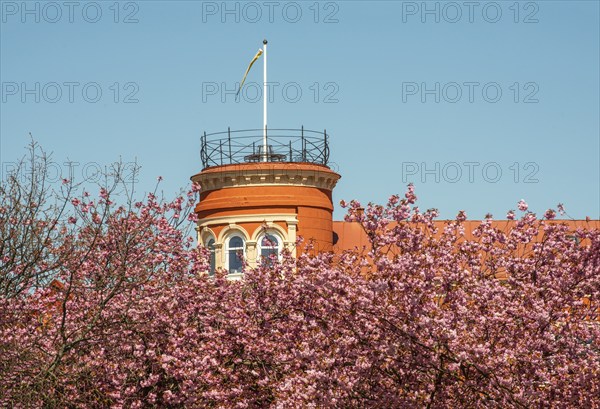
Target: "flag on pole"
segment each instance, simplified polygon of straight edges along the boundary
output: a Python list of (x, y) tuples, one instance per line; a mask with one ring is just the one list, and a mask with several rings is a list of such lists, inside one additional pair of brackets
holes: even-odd
[(259, 48), (258, 52), (257, 53), (252, 60), (249, 65), (245, 73), (241, 82), (238, 90), (236, 94), (236, 96), (238, 95), (243, 85), (250, 70), (252, 66), (259, 57), (263, 54), (263, 50)]

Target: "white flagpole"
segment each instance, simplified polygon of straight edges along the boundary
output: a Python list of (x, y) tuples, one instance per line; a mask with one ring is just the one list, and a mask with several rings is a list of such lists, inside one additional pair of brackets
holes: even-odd
[(267, 147), (268, 149), (267, 140), (267, 97), (268, 99), (267, 90), (267, 41), (265, 38), (263, 41), (264, 62), (263, 77), (263, 161), (266, 162), (268, 161), (268, 154)]

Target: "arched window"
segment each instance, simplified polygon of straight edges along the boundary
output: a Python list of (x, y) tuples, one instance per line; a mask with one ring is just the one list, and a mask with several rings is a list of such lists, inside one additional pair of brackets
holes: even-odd
[(212, 276), (215, 272), (216, 262), (215, 249), (215, 245), (214, 247), (215, 242), (214, 238), (210, 238), (206, 246), (209, 249), (210, 253), (210, 267), (209, 274)]
[(245, 247), (244, 244), (244, 239), (241, 237), (236, 235), (229, 238), (227, 242), (227, 264), (229, 273), (240, 273), (242, 270), (242, 261), (244, 254)]
[(260, 236), (259, 244), (259, 248), (260, 262), (264, 264), (271, 265), (274, 259), (279, 259), (281, 254), (282, 242), (281, 238), (275, 233), (268, 232)]

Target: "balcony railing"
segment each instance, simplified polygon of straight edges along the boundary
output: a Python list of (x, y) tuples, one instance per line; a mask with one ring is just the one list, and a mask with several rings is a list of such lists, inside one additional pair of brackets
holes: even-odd
[(201, 135), (201, 157), (203, 168), (231, 164), (258, 162), (292, 162), (321, 164), (327, 166), (329, 161), (328, 135), (325, 130), (322, 132), (307, 130), (302, 127), (298, 129), (267, 129), (267, 144), (265, 150), (263, 136), (263, 129), (236, 130), (232, 131), (228, 127), (228, 131)]

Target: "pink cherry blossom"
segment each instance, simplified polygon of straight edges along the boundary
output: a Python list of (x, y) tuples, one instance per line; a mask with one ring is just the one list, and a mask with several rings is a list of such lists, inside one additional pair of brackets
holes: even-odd
[[(277, 408), (395, 407), (468, 408), (600, 408), (600, 330), (597, 306), (600, 295), (600, 232), (595, 221), (577, 225), (543, 219), (530, 212), (513, 222), (486, 220), (467, 222), (464, 210), (454, 220), (437, 221), (437, 210), (418, 210), (412, 184), (403, 196), (392, 196), (386, 205), (349, 202), (347, 220), (360, 224), (369, 243), (367, 247), (339, 253), (304, 254), (295, 259), (289, 252), (253, 270), (246, 265), (242, 281), (228, 281), (224, 270), (209, 276), (210, 250), (190, 248), (190, 233), (179, 229), (172, 215), (178, 214), (182, 223), (195, 208), (186, 195), (164, 202), (152, 194), (138, 204), (115, 207), (100, 198), (62, 213), (33, 212), (27, 195), (0, 198), (0, 312), (0, 407), (144, 408), (148, 407)], [(35, 199), (41, 209), (51, 209), (47, 201)]]
[(522, 198), (518, 203), (518, 209), (521, 211), (527, 211), (528, 207), (528, 205)]

